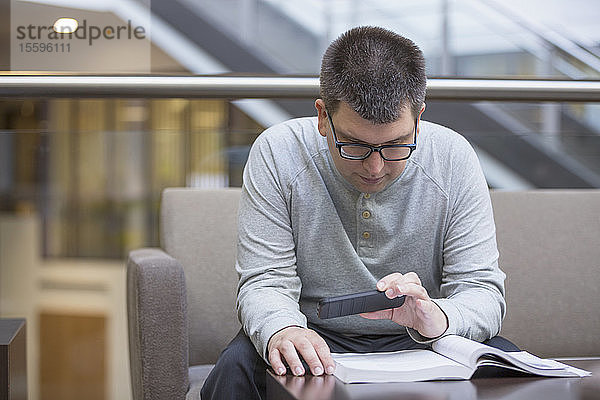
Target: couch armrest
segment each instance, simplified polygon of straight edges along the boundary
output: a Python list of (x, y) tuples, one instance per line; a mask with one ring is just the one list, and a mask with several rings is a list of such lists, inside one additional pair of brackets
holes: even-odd
[(184, 399), (189, 385), (188, 366), (188, 333), (184, 269), (176, 260), (160, 249), (154, 248), (146, 248), (130, 252), (127, 269), (127, 299), (130, 363), (133, 395), (134, 399)]

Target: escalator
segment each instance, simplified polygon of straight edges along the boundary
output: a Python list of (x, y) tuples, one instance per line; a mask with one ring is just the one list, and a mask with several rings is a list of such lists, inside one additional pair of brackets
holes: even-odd
[[(600, 188), (600, 135), (591, 128), (564, 112), (560, 112), (561, 125), (573, 134), (560, 139), (558, 149), (547, 147), (534, 128), (525, 132), (513, 129), (487, 109), (476, 104), (461, 102), (428, 102), (425, 119), (451, 127), (464, 135), (476, 148), (480, 148), (508, 169), (537, 188)], [(197, 2), (193, 4), (187, 0), (160, 1), (154, 0), (152, 4), (152, 13), (174, 27), (184, 36), (220, 62), (233, 73), (279, 74), (289, 72), (286, 63), (300, 63), (304, 60), (315, 60), (315, 52), (322, 53), (322, 43), (318, 36), (290, 18), (268, 2), (254, 2), (263, 8), (260, 13), (261, 25), (277, 25), (276, 31), (290, 43), (285, 62), (279, 61), (265, 48), (258, 49), (227, 27), (228, 15), (236, 12), (234, 8), (238, 2), (227, 1), (219, 2), (221, 9), (214, 10), (216, 2)], [(277, 105), (291, 117), (315, 115), (313, 100), (273, 100)], [(304, 68), (310, 68), (310, 62), (304, 61)], [(235, 23), (240, 18), (231, 18), (229, 23)], [(212, 10), (205, 8), (206, 4), (211, 4)], [(222, 15), (216, 16), (216, 11), (221, 11)]]

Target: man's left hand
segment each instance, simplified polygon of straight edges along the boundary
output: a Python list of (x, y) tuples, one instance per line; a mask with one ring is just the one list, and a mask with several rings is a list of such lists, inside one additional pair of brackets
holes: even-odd
[(377, 290), (385, 292), (386, 296), (391, 299), (404, 294), (406, 297), (404, 304), (398, 308), (391, 309), (360, 314), (362, 317), (370, 319), (389, 319), (400, 325), (415, 329), (423, 336), (429, 338), (434, 338), (442, 335), (448, 329), (448, 324), (447, 317), (437, 304), (432, 301), (416, 273), (410, 272), (406, 274), (394, 273), (386, 276), (377, 283)]

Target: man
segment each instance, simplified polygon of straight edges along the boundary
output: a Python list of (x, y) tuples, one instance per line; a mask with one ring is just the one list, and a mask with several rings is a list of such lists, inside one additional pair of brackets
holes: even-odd
[[(321, 98), (315, 101), (318, 117), (291, 120), (268, 129), (255, 141), (246, 166), (239, 215), (239, 237), (237, 267), (239, 275), (238, 310), (243, 329), (221, 356), (203, 389), (203, 398), (257, 398), (263, 395), (267, 362), (276, 374), (333, 374), (335, 367), (330, 351), (387, 351), (422, 347), (446, 334), (459, 334), (482, 342), (498, 334), (505, 311), (503, 273), (498, 267), (494, 225), (487, 185), (474, 151), (463, 137), (444, 127), (422, 121), (426, 86), (425, 65), (422, 53), (412, 41), (381, 28), (363, 27), (350, 30), (333, 42), (323, 57), (320, 80)], [(376, 288), (391, 298), (406, 294), (405, 305), (395, 309), (325, 320), (315, 315), (319, 299)]]

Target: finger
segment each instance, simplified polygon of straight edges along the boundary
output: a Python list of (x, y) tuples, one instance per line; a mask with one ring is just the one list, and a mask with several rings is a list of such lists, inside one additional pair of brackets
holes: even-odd
[(358, 314), (362, 317), (368, 319), (391, 319), (393, 313), (394, 312), (390, 309), (386, 310), (383, 310), (366, 313), (364, 313)]
[[(418, 299), (429, 301), (430, 299), (426, 289), (422, 286), (418, 284), (414, 283), (406, 283), (399, 285), (397, 289), (399, 294), (403, 294)], [(387, 291), (386, 294), (387, 296)]]
[(421, 284), (421, 281), (418, 275), (414, 272), (409, 272), (404, 275), (400, 273), (393, 273), (388, 275), (384, 277), (378, 282), (377, 286), (380, 290), (385, 288), (390, 287), (397, 283), (410, 282), (414, 283)]
[(399, 273), (393, 273), (384, 277), (378, 281), (377, 285), (377, 289), (380, 291), (384, 291), (391, 287), (394, 283), (396, 280), (401, 279), (403, 275)]
[[(413, 272), (409, 272), (400, 279), (394, 281), (392, 286), (386, 291), (386, 295), (390, 298), (397, 297), (402, 294), (408, 294), (409, 288), (413, 286), (422, 287), (421, 282), (417, 274)], [(389, 290), (389, 295), (387, 294)]]
[(411, 282), (420, 285), (422, 284), (420, 279), (418, 275), (414, 272), (409, 272), (403, 276), (405, 282)]
[(404, 288), (403, 284), (399, 284), (401, 285), (394, 285), (386, 290), (385, 294), (387, 298), (392, 299), (396, 298), (404, 294), (406, 294), (403, 289)]
[(324, 368), (324, 373), (331, 375), (335, 370), (335, 363), (332, 357), (331, 358), (331, 353), (329, 347), (325, 341), (319, 336), (318, 336), (313, 344), (319, 358)]
[(385, 295), (390, 299), (393, 299), (400, 296), (404, 294), (409, 294), (410, 289), (408, 285), (416, 285), (413, 283), (401, 282), (399, 283), (395, 283), (389, 288), (385, 291)]
[(285, 365), (283, 364), (279, 350), (278, 350), (274, 348), (269, 353), (269, 361), (274, 371), (277, 375), (284, 375), (286, 371)]
[(282, 343), (279, 347), (280, 352), (290, 367), (291, 371), (294, 375), (299, 376), (304, 375), (305, 371), (303, 367), (298, 354), (294, 345), (291, 341), (287, 340)]
[(378, 283), (377, 288), (381, 291), (385, 291), (386, 296), (391, 299), (399, 296), (402, 294), (404, 294), (401, 288), (406, 285), (415, 284), (421, 286), (421, 281), (417, 274), (413, 272), (409, 272), (404, 275), (397, 273), (391, 274), (383, 278)]
[(299, 352), (302, 357), (308, 365), (313, 375), (322, 375), (324, 370), (318, 355), (312, 342), (305, 338), (304, 338), (296, 344), (296, 346)]

